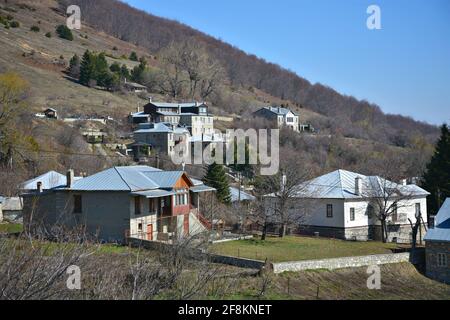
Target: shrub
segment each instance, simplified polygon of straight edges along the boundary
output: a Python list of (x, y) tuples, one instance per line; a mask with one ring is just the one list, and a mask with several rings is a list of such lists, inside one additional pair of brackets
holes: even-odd
[(52, 33), (50, 32), (48, 32), (44, 35), (48, 38), (51, 38), (52, 37)]
[(137, 52), (132, 51), (129, 57), (129, 59), (132, 61), (138, 61), (138, 57), (136, 53)]
[(73, 41), (74, 38), (71, 30), (65, 25), (59, 25), (56, 29), (56, 31), (59, 37), (66, 40)]
[(6, 19), (10, 21), (14, 19), (15, 18), (11, 15), (7, 15), (6, 18)]
[(114, 51), (118, 51), (118, 49), (115, 45), (112, 49)]
[(40, 32), (40, 28), (37, 26), (32, 26), (30, 29), (31, 31), (36, 32)]
[(17, 21), (11, 21), (10, 26), (12, 28), (18, 28), (20, 27), (20, 23)]

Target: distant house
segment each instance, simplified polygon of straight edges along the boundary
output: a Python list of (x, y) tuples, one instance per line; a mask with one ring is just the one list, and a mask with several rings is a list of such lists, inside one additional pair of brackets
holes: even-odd
[(107, 133), (102, 130), (96, 129), (82, 129), (81, 133), (88, 143), (93, 144), (100, 144), (105, 142), (105, 137), (107, 137)]
[(255, 200), (256, 198), (252, 195), (242, 190), (239, 190), (239, 188), (231, 187), (230, 188), (231, 201), (232, 203), (243, 202), (247, 202), (247, 203)]
[(188, 129), (169, 123), (149, 123), (145, 124), (140, 124), (138, 128), (134, 133), (134, 138), (137, 143), (142, 143), (149, 144), (153, 150), (168, 155), (172, 155), (175, 150), (175, 146), (181, 143), (185, 143), (185, 150), (187, 150), (190, 135)]
[[(400, 185), (378, 176), (368, 176), (344, 170), (337, 170), (306, 182), (298, 186), (298, 191), (293, 198), (293, 203), (290, 214), (295, 214), (297, 210), (305, 216), (299, 227), (300, 233), (313, 234), (317, 233), (321, 236), (360, 241), (381, 239), (381, 225), (376, 216), (374, 201), (374, 194), (381, 194), (383, 186), (395, 187), (410, 195), (407, 200), (398, 199), (398, 210), (396, 215), (389, 217), (387, 222), (388, 234), (388, 241), (410, 243), (411, 239), (411, 227), (408, 219), (415, 221), (416, 214), (420, 213), (424, 219), (422, 229), (425, 229), (427, 215), (426, 210), (427, 206), (426, 199), (429, 193), (415, 185)], [(268, 210), (273, 210), (277, 203), (277, 198), (275, 194), (266, 195)]]
[(291, 130), (299, 132), (299, 116), (295, 113), (289, 109), (283, 107), (275, 106), (267, 106), (269, 107), (264, 107), (254, 112), (255, 116), (264, 118), (276, 124), (277, 128), (287, 127), (293, 129)]
[(147, 90), (148, 90), (146, 86), (133, 82), (128, 82), (126, 78), (125, 81), (123, 85), (126, 90), (130, 92), (137, 93), (147, 92)]
[(151, 118), (150, 115), (142, 111), (138, 111), (138, 112), (130, 114), (129, 119), (130, 123), (134, 124), (149, 123)]
[(0, 222), (4, 221), (2, 220), (6, 220), (13, 221), (19, 219), (22, 215), (23, 203), (21, 198), (19, 197), (4, 197), (0, 196)]
[(22, 191), (26, 192), (34, 190), (38, 190), (39, 188), (42, 190), (46, 190), (65, 185), (66, 183), (66, 176), (55, 171), (50, 171), (37, 177), (31, 179), (23, 183), (19, 186)]
[(49, 109), (44, 110), (44, 112), (43, 112), (45, 116), (46, 117), (52, 119), (57, 119), (58, 117), (57, 112), (58, 111), (52, 108), (47, 108)]
[(32, 230), (35, 225), (42, 224), (49, 227), (56, 224), (68, 228), (84, 226), (89, 234), (97, 234), (100, 240), (111, 242), (123, 242), (129, 237), (148, 240), (171, 241), (177, 238), (202, 232), (208, 229), (207, 220), (200, 214), (200, 199), (199, 194), (206, 192), (212, 192), (216, 190), (203, 184), (195, 185), (187, 174), (182, 171), (164, 171), (146, 166), (132, 166), (128, 167), (114, 167), (77, 181), (73, 177), (73, 171), (69, 170), (67, 176), (67, 185), (40, 192), (30, 192), (24, 196), (24, 224)]
[(450, 284), (450, 198), (447, 198), (435, 218), (434, 228), (430, 228), (427, 233), (424, 240), (426, 241), (426, 275), (431, 278), (445, 283)]

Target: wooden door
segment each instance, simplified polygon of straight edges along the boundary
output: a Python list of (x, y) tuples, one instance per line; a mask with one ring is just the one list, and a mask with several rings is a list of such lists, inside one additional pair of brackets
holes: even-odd
[(147, 240), (152, 241), (153, 241), (153, 224), (149, 224), (148, 226), (147, 224)]

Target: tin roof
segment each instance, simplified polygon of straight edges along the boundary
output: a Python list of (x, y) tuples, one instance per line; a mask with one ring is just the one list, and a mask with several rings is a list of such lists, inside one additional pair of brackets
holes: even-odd
[[(231, 187), (230, 186), (231, 202), (235, 202), (239, 201), (239, 188)], [(242, 190), (241, 191), (240, 197), (241, 201), (251, 201), (255, 200), (255, 197), (252, 195)]]
[(426, 241), (439, 241), (450, 242), (450, 198), (447, 198), (435, 218), (435, 227), (428, 230), (424, 239)]

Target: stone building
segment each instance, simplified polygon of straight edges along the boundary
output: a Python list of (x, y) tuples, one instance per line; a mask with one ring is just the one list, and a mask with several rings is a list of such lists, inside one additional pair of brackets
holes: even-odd
[(426, 245), (426, 275), (431, 278), (445, 283), (450, 284), (450, 208), (450, 198), (447, 198), (440, 210), (435, 218), (434, 228), (429, 229), (425, 237)]

